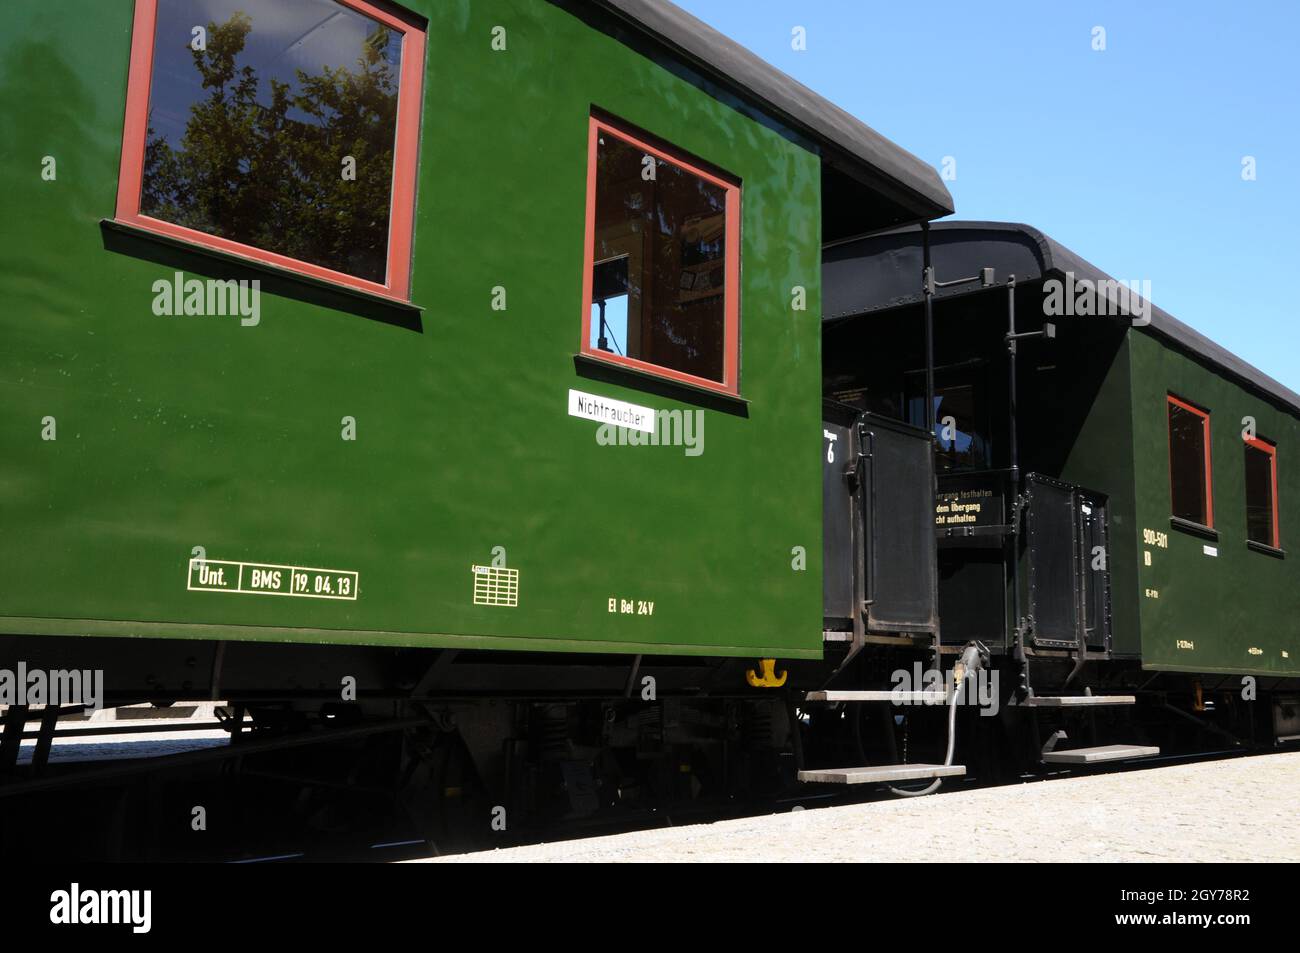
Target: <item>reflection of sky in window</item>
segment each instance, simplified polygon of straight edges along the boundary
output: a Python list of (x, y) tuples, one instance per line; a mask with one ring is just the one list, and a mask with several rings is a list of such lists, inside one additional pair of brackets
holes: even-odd
[[(626, 355), (627, 335), (628, 295), (620, 295), (605, 300), (605, 321), (607, 341), (610, 351), (617, 354)], [(589, 347), (594, 350), (598, 348), (598, 341), (600, 334), (600, 309), (598, 303), (592, 303), (591, 328)]]
[[(258, 76), (258, 102), (270, 105), (272, 79), (290, 84), (290, 93), (297, 92), (296, 70), (319, 75), (323, 66), (356, 68), (365, 40), (381, 27), (377, 22), (332, 0), (159, 0), (156, 33), (154, 74), (151, 92), (150, 123), (155, 133), (164, 136), (173, 148), (178, 148), (190, 117), (190, 106), (209, 97), (211, 91), (204, 89), (190, 49), (194, 26), (221, 25), (239, 11), (251, 17), (252, 28), (236, 61), (237, 69), (252, 65)], [(385, 56), (396, 79), (402, 42), (402, 35), (392, 30)], [(287, 115), (294, 121), (316, 123), (314, 118), (291, 108)]]
[[(977, 445), (975, 435), (957, 429), (953, 440), (948, 440), (944, 434), (942, 403), (944, 399), (943, 395), (935, 395), (934, 402), (935, 427), (934, 432), (937, 443), (942, 450), (963, 453), (968, 452)], [(921, 414), (921, 405), (925, 402), (923, 398), (912, 398), (909, 402), (909, 419), (916, 423), (924, 424)], [(978, 444), (982, 449), (982, 441)]]
[(934, 407), (936, 423), (936, 432), (940, 446), (946, 450), (954, 450), (960, 453), (964, 453), (970, 450), (974, 441), (973, 436), (956, 428), (953, 440), (948, 440), (944, 435), (944, 427), (942, 423), (942, 403), (945, 398), (941, 395), (937, 395), (934, 399)]

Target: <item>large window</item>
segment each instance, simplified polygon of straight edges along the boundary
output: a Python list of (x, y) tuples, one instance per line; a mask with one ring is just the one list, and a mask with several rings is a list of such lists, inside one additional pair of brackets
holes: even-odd
[(1178, 519), (1213, 528), (1213, 511), (1209, 413), (1170, 395), (1167, 400), (1172, 515)]
[(584, 354), (710, 389), (734, 393), (738, 391), (739, 293), (739, 185), (626, 131), (593, 117), (590, 124), (587, 247), (581, 350)]
[(1247, 438), (1244, 445), (1247, 528), (1247, 537), (1250, 541), (1274, 548), (1280, 548), (1280, 533), (1278, 523), (1278, 510), (1276, 446), (1260, 438)]
[(137, 0), (116, 219), (151, 231), (391, 297), (407, 298), (424, 41), (421, 30), (366, 0)]

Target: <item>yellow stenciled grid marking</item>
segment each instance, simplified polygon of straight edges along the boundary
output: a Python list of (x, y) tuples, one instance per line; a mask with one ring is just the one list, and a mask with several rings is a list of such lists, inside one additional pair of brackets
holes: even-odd
[(473, 603), (478, 605), (518, 607), (519, 570), (475, 565), (472, 569), (474, 583), (473, 594)]

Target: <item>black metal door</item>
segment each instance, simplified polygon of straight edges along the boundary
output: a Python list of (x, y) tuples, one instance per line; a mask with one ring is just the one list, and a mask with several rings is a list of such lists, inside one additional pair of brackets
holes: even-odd
[(1073, 488), (1031, 475), (1026, 481), (1029, 495), (1027, 552), (1029, 561), (1029, 604), (1034, 642), (1040, 645), (1071, 647), (1078, 645), (1081, 597), (1079, 559), (1079, 523)]
[(934, 458), (932, 437), (925, 431), (867, 413), (857, 425), (864, 463), (859, 467), (864, 517), (864, 559), (867, 629), (874, 632), (931, 633), (937, 631), (937, 555), (934, 528)]
[(1027, 547), (1029, 587), (1029, 607), (1034, 644), (1053, 647), (1076, 648), (1082, 643), (1095, 650), (1108, 649), (1110, 630), (1109, 584), (1109, 553), (1107, 547), (1106, 506), (1103, 497), (1037, 474), (1026, 479), (1029, 501), (1027, 516)]

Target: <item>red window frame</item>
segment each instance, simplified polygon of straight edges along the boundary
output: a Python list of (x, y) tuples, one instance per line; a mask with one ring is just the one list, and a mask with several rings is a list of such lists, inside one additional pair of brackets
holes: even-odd
[(416, 172), (426, 39), (424, 31), (365, 0), (333, 0), (403, 34), (385, 282), (380, 283), (140, 214), (140, 209), (153, 65), (158, 0), (136, 0), (121, 160), (115, 218), (118, 222), (171, 238), (260, 262), (317, 279), (404, 301), (409, 301)]
[(1274, 549), (1280, 549), (1279, 505), (1278, 492), (1277, 451), (1276, 446), (1260, 438), (1245, 437), (1245, 443), (1249, 446), (1267, 454), (1270, 459), (1271, 483), (1272, 525), (1272, 540), (1270, 544)]
[[(704, 170), (679, 155), (672, 154), (605, 120), (591, 116), (589, 127), (587, 197), (580, 353), (589, 358), (626, 367), (692, 386), (734, 396), (739, 394), (739, 311), (740, 263), (740, 214), (741, 186)], [(605, 352), (591, 347), (591, 319), (595, 246), (596, 181), (598, 137), (603, 133), (621, 139), (724, 190), (726, 195), (726, 235), (724, 273), (724, 349), (722, 382), (701, 377), (638, 359)]]
[[(1204, 525), (1208, 528), (1214, 528), (1214, 513), (1212, 475), (1210, 416), (1209, 412), (1190, 404), (1171, 395), (1167, 395), (1167, 406), (1166, 413), (1168, 434), (1168, 406), (1172, 405), (1192, 413), (1201, 419), (1203, 431), (1204, 467), (1206, 502), (1206, 521)], [(1172, 466), (1170, 472), (1171, 496), (1171, 509), (1172, 507)], [(1172, 451), (1172, 434), (1169, 433), (1170, 449)], [(1172, 452), (1169, 459), (1172, 464)]]

